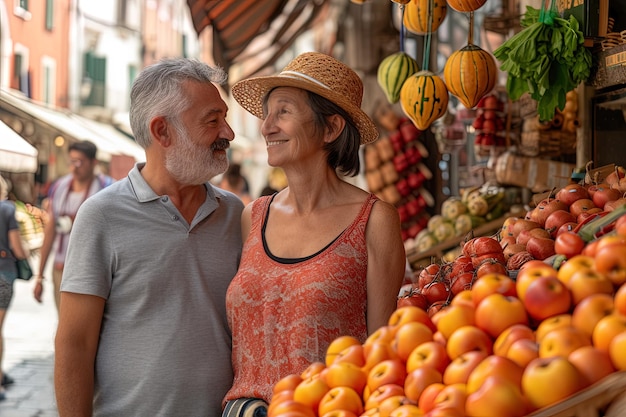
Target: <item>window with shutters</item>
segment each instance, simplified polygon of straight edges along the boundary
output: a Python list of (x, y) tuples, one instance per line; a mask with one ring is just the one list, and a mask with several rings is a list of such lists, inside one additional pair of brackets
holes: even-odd
[(106, 58), (97, 56), (92, 52), (87, 52), (84, 57), (84, 77), (91, 81), (91, 90), (88, 97), (83, 101), (83, 105), (100, 106), (105, 106), (106, 96)]

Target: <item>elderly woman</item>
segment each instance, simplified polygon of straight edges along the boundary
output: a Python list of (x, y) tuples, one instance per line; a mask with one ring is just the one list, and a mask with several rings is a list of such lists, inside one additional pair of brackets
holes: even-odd
[(252, 415), (250, 408), (260, 407), (270, 400), (274, 384), (285, 375), (302, 372), (312, 362), (324, 360), (326, 349), (335, 338), (344, 335), (354, 336), (362, 342), (374, 331), (385, 324), (396, 307), (397, 295), (403, 278), (406, 260), (398, 213), (393, 206), (342, 179), (342, 175), (355, 176), (359, 171), (359, 146), (377, 140), (378, 134), (374, 123), (361, 109), (363, 86), (357, 74), (344, 64), (327, 55), (313, 52), (299, 55), (278, 75), (242, 80), (232, 87), (233, 97), (247, 110), (263, 120), (261, 131), (266, 142), (269, 166), (283, 168), (289, 186), (272, 196), (261, 197), (246, 207), (242, 216), (244, 246), (240, 267), (227, 292), (227, 312), (233, 338), (234, 385), (225, 398), (225, 416)]

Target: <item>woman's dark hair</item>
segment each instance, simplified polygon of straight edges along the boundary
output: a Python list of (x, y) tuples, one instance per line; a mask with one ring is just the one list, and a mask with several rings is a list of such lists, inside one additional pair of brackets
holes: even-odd
[(329, 166), (347, 176), (355, 177), (359, 172), (360, 168), (359, 150), (360, 144), (360, 134), (349, 114), (336, 104), (321, 96), (313, 92), (307, 91), (309, 102), (315, 116), (315, 123), (316, 129), (323, 130), (330, 126), (328, 116), (337, 114), (344, 118), (346, 122), (345, 127), (336, 140), (325, 145), (325, 149), (328, 155), (327, 160)]

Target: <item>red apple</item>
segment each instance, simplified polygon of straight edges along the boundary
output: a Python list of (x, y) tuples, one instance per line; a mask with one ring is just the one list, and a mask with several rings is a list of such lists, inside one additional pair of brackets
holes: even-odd
[(555, 197), (569, 206), (574, 202), (582, 198), (589, 199), (589, 194), (586, 188), (579, 184), (575, 183), (573, 184), (569, 184), (560, 189), (555, 196)]
[(523, 303), (529, 315), (536, 320), (540, 321), (553, 316), (566, 313), (570, 310), (572, 303), (572, 297), (570, 292), (566, 286), (557, 277), (540, 277), (529, 284), (526, 290)]
[(526, 245), (527, 252), (531, 254), (535, 259), (540, 260), (544, 260), (551, 256), (555, 254), (555, 241), (551, 238), (533, 237), (529, 239)]
[(558, 231), (563, 224), (576, 222), (576, 217), (567, 210), (556, 210), (547, 217), (545, 223), (544, 227), (549, 233), (553, 240), (556, 236)]

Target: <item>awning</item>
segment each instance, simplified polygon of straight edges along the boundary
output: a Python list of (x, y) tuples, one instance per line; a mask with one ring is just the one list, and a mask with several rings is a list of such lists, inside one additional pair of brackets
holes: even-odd
[(132, 156), (137, 162), (145, 161), (145, 153), (142, 147), (126, 135), (110, 125), (89, 119), (73, 113), (66, 109), (46, 107), (33, 101), (19, 92), (0, 89), (0, 106), (24, 118), (33, 120), (45, 124), (61, 133), (65, 136), (74, 140), (89, 140), (95, 143), (98, 148), (97, 158), (108, 163), (113, 155), (121, 155)]
[(34, 147), (7, 125), (0, 121), (0, 171), (20, 173), (36, 173), (38, 169), (38, 150)]
[[(213, 55), (216, 63), (228, 70), (235, 63), (240, 63), (249, 58), (253, 58), (258, 61), (247, 74), (241, 74), (246, 78), (273, 64), (301, 33), (307, 30), (318, 14), (330, 0), (187, 0), (196, 32), (200, 34), (209, 25), (213, 31)], [(254, 48), (249, 48), (254, 40)]]

